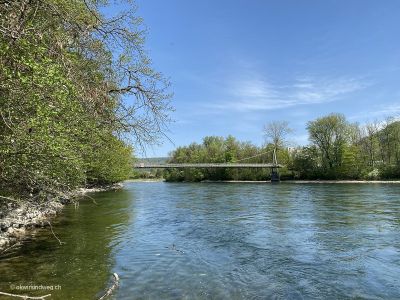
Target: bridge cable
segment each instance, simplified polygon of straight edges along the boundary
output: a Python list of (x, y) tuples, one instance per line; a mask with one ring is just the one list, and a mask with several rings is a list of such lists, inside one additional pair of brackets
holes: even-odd
[(246, 160), (260, 156), (264, 154), (270, 153), (274, 151), (273, 150), (269, 150), (269, 151), (261, 153), (258, 154), (250, 157), (245, 158), (235, 161), (235, 163), (241, 161)]

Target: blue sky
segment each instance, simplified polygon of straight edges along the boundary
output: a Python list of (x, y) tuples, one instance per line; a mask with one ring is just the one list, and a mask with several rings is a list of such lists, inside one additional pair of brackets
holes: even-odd
[(295, 131), (291, 137), (292, 143), (300, 145), (308, 144), (306, 128), (307, 121), (334, 112), (344, 113), (349, 121), (362, 123), (400, 114), (400, 1), (338, 0), (333, 1), (325, 0), (274, 0), (213, 0), (190, 1), (180, 0), (137, 0), (138, 13), (143, 19), (148, 31), (146, 47), (156, 69), (171, 79), (174, 96), (172, 103), (176, 110), (171, 116), (175, 121), (170, 127), (169, 136), (175, 144), (165, 141), (162, 146), (148, 149), (147, 156), (165, 156), (177, 146), (201, 141), (204, 136), (211, 135), (227, 136), (231, 134), (241, 140), (248, 140), (260, 146), (264, 141), (262, 131), (264, 124), (273, 120), (287, 120)]

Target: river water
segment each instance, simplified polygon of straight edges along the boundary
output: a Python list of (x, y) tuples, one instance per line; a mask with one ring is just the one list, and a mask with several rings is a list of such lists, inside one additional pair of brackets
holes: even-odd
[[(126, 184), (124, 190), (96, 193), (81, 201), (79, 207), (67, 206), (61, 215), (53, 221), (53, 231), (64, 244), (59, 244), (49, 229), (39, 230), (19, 247), (15, 247), (0, 256), (0, 291), (34, 295), (52, 294), (52, 299), (95, 299), (111, 284), (113, 271), (120, 275), (120, 286), (113, 295), (112, 299), (400, 299), (400, 185), (368, 184), (310, 184), (190, 183), (135, 182)], [(51, 290), (32, 290), (46, 287)]]

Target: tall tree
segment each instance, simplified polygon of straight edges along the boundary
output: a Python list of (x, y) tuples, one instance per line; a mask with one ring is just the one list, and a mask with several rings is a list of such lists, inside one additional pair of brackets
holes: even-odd
[(330, 115), (308, 122), (307, 127), (310, 141), (318, 147), (320, 151), (322, 164), (325, 169), (332, 169), (341, 165), (344, 148), (345, 145), (349, 139), (349, 125), (343, 114), (330, 114)]
[(263, 128), (264, 135), (267, 141), (270, 142), (274, 145), (275, 149), (277, 149), (285, 144), (287, 135), (294, 131), (289, 127), (289, 123), (286, 121), (273, 121), (264, 125), (264, 130)]
[(363, 130), (363, 138), (361, 139), (361, 143), (363, 151), (365, 154), (367, 162), (366, 164), (370, 167), (373, 168), (375, 167), (376, 158), (378, 149), (378, 145), (377, 134), (379, 130), (379, 126), (377, 121), (375, 121), (365, 124), (365, 125), (362, 130)]

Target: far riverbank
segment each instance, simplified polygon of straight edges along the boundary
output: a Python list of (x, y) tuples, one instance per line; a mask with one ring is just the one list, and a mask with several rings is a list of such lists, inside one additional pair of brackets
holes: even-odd
[[(400, 180), (281, 180), (280, 183), (303, 184), (400, 184)], [(205, 180), (201, 181), (198, 181), (198, 183), (272, 183), (268, 180), (262, 181), (256, 181), (234, 180)], [(157, 179), (131, 179), (123, 181), (127, 183), (132, 182), (162, 182), (179, 183), (177, 182), (184, 183), (194, 183), (194, 181), (167, 181), (161, 177)]]
[(130, 179), (123, 181), (126, 182), (154, 182), (162, 182), (166, 180), (162, 178), (146, 179), (139, 178), (137, 179)]
[[(400, 184), (400, 180), (281, 180), (280, 183), (303, 184), (358, 184)], [(225, 180), (217, 181), (207, 180), (203, 180), (198, 183), (272, 183), (268, 180), (264, 181), (253, 181), (231, 180)], [(158, 180), (153, 182), (162, 181), (162, 180)], [(139, 180), (138, 182), (143, 182)]]
[[(400, 184), (400, 180), (392, 180), (388, 181), (380, 180), (375, 181), (365, 180), (366, 181), (358, 180), (283, 180), (279, 182), (281, 183), (285, 183), (304, 184), (316, 183), (327, 184), (351, 184), (355, 183), (360, 184), (369, 184), (373, 183), (380, 184)], [(210, 182), (217, 183), (219, 182), (224, 183), (270, 183), (270, 181), (237, 181), (232, 180), (228, 181), (201, 181), (205, 183)]]

